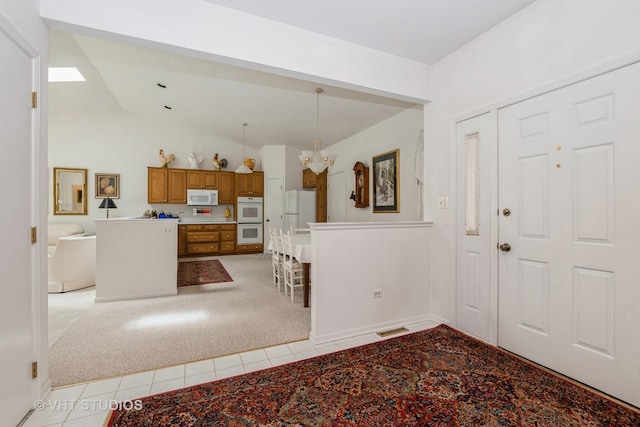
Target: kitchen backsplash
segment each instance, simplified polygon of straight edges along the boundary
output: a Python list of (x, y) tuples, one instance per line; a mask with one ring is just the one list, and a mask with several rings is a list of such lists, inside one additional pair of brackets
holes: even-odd
[[(158, 214), (162, 212), (167, 215), (170, 214), (174, 217), (185, 218), (215, 218), (219, 219), (225, 217), (225, 210), (229, 207), (231, 214), (231, 220), (235, 219), (234, 205), (228, 205), (206, 206), (199, 207), (175, 204), (155, 204), (150, 206), (149, 210), (155, 210)], [(196, 210), (201, 211), (206, 210), (210, 210), (210, 215), (206, 215), (205, 213), (195, 213)]]

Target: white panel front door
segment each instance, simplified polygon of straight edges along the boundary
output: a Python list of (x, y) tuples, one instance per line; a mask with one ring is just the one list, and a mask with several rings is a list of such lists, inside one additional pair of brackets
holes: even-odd
[[(33, 249), (29, 238), (33, 208), (32, 203), (32, 146), (31, 137), (32, 129), (30, 99), (32, 84), (32, 60), (0, 30), (0, 115), (2, 122), (0, 129), (0, 144), (5, 161), (0, 169), (0, 181), (3, 187), (1, 191), (3, 203), (0, 213), (0, 232), (3, 242), (0, 246), (0, 284), (2, 295), (0, 303), (0, 377), (3, 385), (0, 394), (0, 416), (3, 425), (16, 425), (33, 405), (32, 392), (31, 365), (33, 357), (32, 318), (34, 275), (32, 271)], [(40, 232), (40, 236), (46, 236), (46, 232)]]
[(491, 269), (491, 231), (490, 216), (491, 212), (490, 189), (490, 170), (491, 146), (491, 125), (489, 113), (460, 122), (456, 126), (457, 175), (456, 206), (456, 249), (456, 327), (486, 341), (491, 341), (491, 318), (492, 305), (490, 297)]
[[(640, 407), (640, 334), (637, 329), (640, 324), (640, 271), (637, 266), (640, 243), (640, 115), (640, 65), (632, 65), (502, 109), (499, 113), (499, 233), (500, 243), (510, 245), (510, 251), (502, 251), (499, 256), (499, 345), (507, 349)], [(510, 217), (502, 214), (504, 208), (511, 209)]]

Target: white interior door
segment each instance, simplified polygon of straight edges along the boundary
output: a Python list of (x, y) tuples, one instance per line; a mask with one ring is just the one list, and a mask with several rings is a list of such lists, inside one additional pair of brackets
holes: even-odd
[[(640, 320), (640, 274), (637, 267), (637, 257), (640, 240), (638, 217), (640, 205), (640, 142), (640, 65), (632, 65), (502, 109), (499, 113), (499, 166), (500, 243), (509, 243), (511, 250), (499, 254), (499, 345), (507, 349), (640, 407), (640, 335), (637, 330)], [(510, 217), (502, 214), (505, 208), (511, 211)]]
[(456, 159), (457, 163), (456, 218), (456, 327), (486, 341), (491, 341), (491, 319), (496, 317), (491, 315), (491, 310), (496, 308), (491, 303), (491, 232), (490, 215), (491, 211), (490, 166), (491, 152), (495, 150), (495, 132), (491, 134), (490, 117), (488, 113), (460, 122), (456, 126)]
[(283, 228), (284, 197), (283, 182), (282, 176), (277, 178), (271, 178), (267, 179), (265, 193), (265, 232), (263, 233), (264, 239), (264, 252), (267, 253), (270, 240), (269, 227), (279, 230)]
[(345, 171), (341, 171), (339, 172), (328, 175), (328, 187), (327, 191), (328, 195), (328, 222), (346, 222), (346, 190)]
[(0, 211), (0, 232), (3, 236), (0, 248), (0, 281), (2, 292), (0, 303), (0, 376), (3, 385), (0, 389), (0, 412), (3, 425), (17, 425), (32, 406), (32, 392), (31, 365), (33, 358), (32, 317), (32, 291), (35, 279), (32, 270), (34, 251), (30, 242), (33, 179), (32, 158), (30, 93), (32, 89), (32, 60), (10, 39), (0, 30), (0, 59), (3, 64), (0, 68), (0, 116), (2, 120), (0, 135), (3, 157), (7, 160), (0, 168), (0, 182), (4, 183), (2, 193), (3, 207)]

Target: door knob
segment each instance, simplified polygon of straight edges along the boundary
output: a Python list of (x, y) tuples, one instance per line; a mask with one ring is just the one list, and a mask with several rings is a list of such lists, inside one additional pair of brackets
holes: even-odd
[(504, 243), (499, 245), (499, 249), (504, 252), (508, 252), (512, 249), (511, 248), (509, 243)]

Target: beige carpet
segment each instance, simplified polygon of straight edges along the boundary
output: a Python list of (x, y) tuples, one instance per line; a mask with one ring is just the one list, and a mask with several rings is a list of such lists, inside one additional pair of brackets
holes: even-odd
[(260, 254), (217, 257), (233, 278), (233, 282), (179, 288), (179, 296), (99, 303), (95, 305), (73, 325), (50, 349), (50, 374), (54, 387), (137, 372), (300, 340), (307, 339), (310, 329), (310, 309), (302, 307), (302, 298), (299, 291), (294, 304), (271, 284), (271, 258)]

